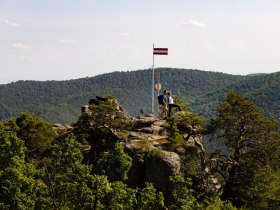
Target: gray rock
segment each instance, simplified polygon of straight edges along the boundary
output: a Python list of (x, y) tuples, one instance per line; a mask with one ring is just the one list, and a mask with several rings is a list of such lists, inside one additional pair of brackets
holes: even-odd
[(166, 192), (168, 187), (169, 179), (170, 176), (178, 175), (180, 173), (181, 165), (180, 159), (179, 155), (173, 152), (165, 151), (161, 150), (162, 155), (156, 156), (150, 156), (146, 159), (145, 163), (146, 169), (146, 180), (149, 182), (153, 182), (156, 187), (164, 192)]

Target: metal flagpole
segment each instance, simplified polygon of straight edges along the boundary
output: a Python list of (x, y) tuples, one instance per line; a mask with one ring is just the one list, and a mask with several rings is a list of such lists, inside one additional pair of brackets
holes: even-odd
[[(159, 92), (161, 88), (160, 79), (160, 72), (158, 72), (157, 75), (157, 82), (156, 86), (157, 92), (157, 96), (159, 96)], [(159, 105), (158, 103), (157, 110), (158, 115), (159, 113)]]
[(153, 46), (153, 58), (152, 75), (152, 114), (154, 114), (154, 93), (156, 88), (158, 91), (158, 87), (160, 90), (160, 86), (159, 79), (158, 80), (157, 87), (155, 87), (155, 77), (154, 73), (155, 69), (154, 60), (154, 55), (168, 55), (168, 48), (154, 48), (154, 43)]
[[(153, 58), (152, 73), (152, 114), (154, 114), (154, 85), (155, 87), (154, 82), (154, 51), (153, 54)], [(154, 43), (153, 45), (153, 52), (154, 50)]]

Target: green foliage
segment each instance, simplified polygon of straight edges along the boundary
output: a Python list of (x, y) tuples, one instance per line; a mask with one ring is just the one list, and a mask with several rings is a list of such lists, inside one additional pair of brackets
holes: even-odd
[(16, 132), (18, 128), (17, 127), (14, 120), (10, 120), (5, 122), (0, 122), (0, 132), (1, 142), (0, 149), (1, 147), (0, 160), (0, 166), (3, 171), (5, 167), (7, 167), (11, 164), (10, 161), (12, 161), (14, 156), (15, 157), (19, 157), (22, 161), (23, 159), (24, 161), (26, 148), (24, 146), (24, 142), (17, 137)]
[(190, 102), (190, 106), (198, 113), (208, 118), (213, 118), (217, 115), (216, 108), (219, 102), (226, 96), (229, 91), (233, 91), (238, 92), (243, 94), (260, 107), (264, 110), (265, 115), (269, 117), (273, 117), (279, 119), (280, 115), (280, 106), (278, 102), (279, 101), (280, 93), (278, 90), (280, 85), (280, 74), (278, 71), (277, 73), (257, 75), (255, 76), (246, 76), (232, 82), (215, 90), (214, 89), (210, 89)]
[(137, 191), (128, 187), (122, 182), (116, 181), (118, 182), (114, 182), (111, 184), (111, 188), (110, 190), (106, 196), (106, 199), (107, 201), (104, 207), (106, 208), (104, 209), (111, 209), (115, 210), (120, 209), (130, 209), (132, 210), (135, 205), (136, 201), (136, 193)]
[[(129, 120), (116, 109), (114, 98), (110, 97), (107, 103), (103, 102), (98, 106), (93, 105), (89, 108), (95, 113), (93, 121), (86, 121), (86, 115), (82, 116), (77, 126), (87, 122), (79, 131), (76, 127), (77, 136), (86, 131), (82, 137), (92, 142), (91, 150), (99, 150), (99, 153), (88, 153), (96, 159), (92, 167), (82, 164), (83, 156), (80, 145), (73, 134), (57, 137), (50, 125), (40, 118), (32, 114), (24, 113), (15, 119), (11, 119), (0, 123), (0, 209), (166, 209), (218, 209), (235, 210), (235, 206), (248, 209), (277, 209), (280, 205), (280, 165), (280, 137), (275, 120), (265, 118), (261, 110), (246, 98), (235, 92), (230, 92), (225, 100), (221, 102), (218, 108), (218, 117), (213, 121), (214, 137), (226, 143), (228, 150), (223, 154), (218, 153), (203, 162), (197, 152), (189, 148), (194, 148), (185, 143), (191, 138), (201, 134), (205, 120), (188, 110), (177, 113), (165, 126), (169, 132), (170, 145), (171, 149), (184, 154), (182, 176), (170, 177), (170, 182), (167, 188), (169, 191), (164, 194), (156, 190), (152, 183), (146, 183), (145, 187), (140, 189), (127, 186), (125, 182), (128, 178), (128, 173), (132, 166), (132, 158), (124, 152), (124, 147), (118, 143), (118, 138), (114, 135), (114, 129), (122, 129)], [(215, 177), (216, 173), (223, 174), (224, 182), (224, 190), (221, 197), (207, 183), (209, 177)], [(145, 138), (141, 143), (144, 154), (155, 156), (161, 156), (161, 150), (153, 147)], [(206, 186), (200, 188), (200, 184)]]
[(44, 120), (40, 118), (33, 114), (31, 114), (24, 112), (26, 113), (21, 113), (19, 117), (16, 118), (16, 123), (18, 127), (17, 136), (24, 141), (25, 145), (27, 148), (27, 157), (30, 158), (36, 158), (41, 155), (48, 149), (50, 148), (53, 142), (57, 135), (56, 134), (51, 125)]
[(189, 125), (198, 126), (202, 125), (205, 121), (206, 120), (202, 117), (192, 112), (188, 111), (183, 111), (176, 114), (176, 115), (172, 117), (174, 123), (175, 123), (180, 126), (181, 125)]
[(15, 126), (12, 121), (6, 123), (0, 122), (0, 206), (4, 209), (31, 209), (34, 205), (34, 201), (33, 197), (34, 193), (33, 188), (35, 183), (34, 177), (35, 171), (34, 167), (30, 164), (25, 162), (25, 156), (24, 154), (26, 149), (24, 145), (23, 141), (18, 138), (15, 131)]
[(210, 197), (197, 206), (196, 209), (207, 210), (237, 210), (230, 202), (226, 202), (222, 201), (219, 197), (214, 197), (212, 198)]
[(164, 154), (163, 153), (160, 149), (155, 147), (148, 139), (149, 138), (144, 138), (138, 143), (139, 145), (139, 149), (136, 151), (139, 153), (145, 154), (146, 156), (153, 157), (163, 157)]
[(203, 173), (201, 170), (202, 166), (201, 165), (200, 160), (197, 154), (189, 150), (187, 150), (186, 154), (184, 157), (183, 156), (181, 161), (182, 163), (182, 172), (184, 173), (185, 177), (187, 177), (195, 179), (199, 179)]
[(246, 187), (247, 188), (242, 187), (244, 191), (243, 192), (245, 196), (242, 199), (246, 206), (251, 209), (264, 209), (262, 210), (269, 209), (277, 209), (280, 205), (280, 185), (279, 187), (280, 179), (280, 169), (276, 170), (272, 168), (272, 166), (267, 165), (261, 167), (257, 169), (251, 178), (251, 185), (248, 185), (248, 183), (244, 183)]
[(151, 152), (152, 149), (153, 151), (153, 147), (152, 143), (147, 139), (149, 138), (145, 138), (141, 139), (141, 140), (139, 144), (140, 144), (140, 150), (139, 152), (143, 153), (147, 153)]
[(172, 123), (171, 121), (169, 128), (168, 126), (169, 131), (168, 133), (168, 137), (170, 141), (169, 147), (171, 150), (175, 150), (175, 149), (179, 150), (185, 147), (186, 145), (186, 143), (182, 135), (181, 135), (176, 123)]
[(92, 207), (94, 199), (93, 190), (92, 192), (91, 186), (94, 181), (93, 177), (89, 174), (90, 168), (82, 164), (81, 163), (83, 157), (80, 148), (80, 144), (75, 139), (73, 135), (71, 135), (65, 139), (61, 139), (53, 146), (50, 158), (45, 160), (42, 169), (41, 178), (43, 182), (41, 188), (38, 192), (37, 197), (36, 208), (57, 209), (79, 209), (83, 208), (87, 209)]
[(280, 168), (279, 164), (280, 158), (280, 139), (279, 134), (268, 136), (265, 142), (259, 142), (254, 145), (254, 149), (250, 150), (243, 158), (243, 161), (240, 162), (240, 166), (244, 170), (245, 174), (241, 179), (237, 182), (239, 187), (235, 190), (240, 196), (242, 203), (249, 209), (276, 209), (280, 204), (280, 191), (279, 182)]
[(162, 192), (157, 192), (152, 183), (146, 183), (144, 188), (140, 190), (139, 190), (137, 198), (137, 208), (135, 209), (144, 210), (149, 210), (147, 209), (154, 210), (159, 210), (164, 209), (164, 197)]
[(186, 105), (186, 103), (180, 96), (176, 95), (174, 96), (173, 97), (175, 104), (179, 105), (182, 111), (189, 111), (192, 109)]
[(171, 187), (171, 195), (169, 198), (170, 205), (169, 203), (168, 208), (171, 209), (188, 209), (215, 210), (236, 210), (236, 209), (231, 203), (226, 201), (222, 201), (218, 196), (214, 197), (209, 196), (204, 198), (202, 201), (193, 196), (194, 191), (191, 189), (192, 183), (190, 179), (185, 180), (182, 176), (176, 176), (174, 177), (170, 177)]
[[(15, 117), (23, 111), (32, 112), (50, 122), (55, 123), (71, 123), (75, 122), (80, 114), (80, 109), (81, 105), (87, 104), (88, 100), (98, 95), (103, 95), (107, 93), (112, 93), (131, 115), (139, 115), (139, 110), (143, 109), (145, 113), (150, 113), (151, 109), (149, 101), (150, 97), (151, 77), (152, 76), (150, 70), (137, 70), (139, 71), (121, 72), (116, 72), (100, 75), (94, 77), (65, 81), (48, 81), (44, 82), (34, 81), (20, 81), (5, 85), (0, 85), (0, 119)], [(155, 73), (160, 72), (161, 78), (162, 89), (170, 90), (181, 98), (191, 107), (194, 112), (209, 119), (215, 117), (217, 113), (215, 108), (218, 104), (231, 89), (244, 94), (262, 108), (267, 116), (280, 118), (280, 106), (278, 102), (280, 95), (279, 89), (280, 73), (268, 74), (253, 76), (243, 76), (231, 75), (220, 73), (195, 70), (163, 68), (155, 69)], [(181, 103), (175, 98), (176, 103)]]
[[(0, 155), (0, 179), (0, 205), (2, 209), (135, 209), (142, 205), (136, 199), (137, 189), (131, 189), (121, 182), (109, 183), (105, 176), (90, 175), (91, 170), (88, 166), (81, 164), (83, 157), (80, 144), (75, 139), (73, 135), (63, 138), (56, 139), (55, 141), (46, 152), (45, 157), (37, 164), (38, 170), (36, 170), (32, 164), (25, 162), (25, 158), (26, 148), (23, 140), (19, 139), (17, 135), (20, 131), (25, 140), (30, 142), (30, 147), (38, 142), (31, 141), (32, 135), (28, 136), (28, 130), (36, 134), (39, 130), (45, 139), (49, 133), (40, 128), (41, 126), (36, 127), (32, 117), (25, 113), (24, 117), (10, 120), (0, 124)], [(108, 163), (111, 164), (111, 169), (117, 171), (122, 180), (126, 179), (128, 170), (131, 166), (131, 159), (128, 155), (124, 153), (122, 145), (116, 144), (115, 150), (110, 153), (108, 157)], [(163, 207), (163, 197), (162, 193), (157, 193), (151, 184), (146, 187), (139, 191), (139, 198), (141, 198), (141, 202), (147, 202), (144, 197), (149, 195), (153, 196), (148, 205), (158, 207)], [(33, 157), (32, 150), (29, 154)], [(20, 127), (22, 128), (17, 127), (16, 121)]]
[(183, 111), (178, 113), (172, 117), (169, 123), (168, 132), (169, 142), (170, 140), (169, 147), (170, 149), (180, 154), (181, 154), (181, 159), (182, 167), (181, 171), (186, 178), (192, 178), (195, 182), (193, 183), (193, 187), (196, 191), (196, 195), (200, 194), (202, 191), (209, 190), (207, 184), (207, 179), (208, 177), (205, 172), (205, 163), (204, 151), (197, 147), (195, 145), (196, 138), (201, 136), (203, 124), (205, 122), (204, 118), (199, 116), (196, 114), (189, 111)]
[(129, 155), (124, 152), (124, 146), (120, 144), (116, 144), (114, 150), (110, 152), (104, 152), (97, 164), (97, 169), (96, 171), (102, 174), (103, 173), (108, 177), (110, 181), (123, 181), (127, 179), (127, 175), (132, 165), (132, 159)]
[[(91, 148), (90, 153), (84, 161), (95, 164), (94, 170), (100, 174), (107, 174), (109, 170), (108, 161), (107, 160), (107, 153), (111, 152), (115, 150), (115, 145), (120, 142), (120, 137), (116, 133), (119, 131), (123, 131), (124, 127), (130, 127), (131, 121), (124, 110), (117, 103), (114, 97), (110, 96), (106, 96), (107, 101), (102, 101), (97, 105), (93, 104), (88, 108), (90, 109), (87, 113), (83, 113), (80, 118), (78, 122), (73, 125), (77, 128), (74, 132), (79, 142), (83, 142), (87, 141)], [(109, 178), (113, 180), (120, 180), (120, 177), (117, 178), (113, 176)], [(100, 164), (97, 163), (99, 160)]]
[(189, 180), (185, 180), (184, 177), (180, 176), (173, 176), (175, 177), (170, 177), (171, 188), (170, 191), (170, 196), (168, 200), (168, 208), (172, 210), (173, 209), (179, 210), (180, 209), (184, 210), (191, 209), (189, 210), (194, 209), (196, 200), (191, 194), (192, 192), (190, 185), (191, 187), (191, 181)]
[(252, 147), (252, 145), (261, 141), (266, 141), (267, 138), (276, 131), (277, 125), (276, 121), (272, 119), (265, 119), (261, 110), (253, 103), (243, 96), (235, 92), (230, 92), (225, 100), (219, 105), (218, 110), (219, 114), (216, 120), (217, 129), (219, 137), (225, 140), (226, 145), (230, 148), (230, 155), (234, 161), (238, 162), (242, 155), (248, 151), (248, 148)]
[(201, 127), (205, 120), (203, 117), (201, 117), (194, 113), (187, 111), (181, 111), (171, 118), (169, 125), (164, 126), (169, 130), (168, 135), (170, 142), (170, 148), (173, 150), (177, 149), (178, 150), (185, 149), (186, 146), (187, 148), (187, 141), (190, 137), (194, 137), (199, 134), (201, 133)]
[[(220, 166), (219, 169), (225, 179), (226, 183), (224, 187), (223, 198), (231, 200), (236, 206), (240, 207), (249, 202), (253, 198), (250, 196), (254, 195), (254, 202), (260, 200), (260, 202), (256, 202), (255, 205), (259, 205), (258, 208), (266, 209), (262, 207), (269, 204), (267, 197), (271, 197), (272, 200), (277, 203), (280, 202), (275, 197), (279, 196), (279, 189), (271, 188), (271, 186), (280, 180), (274, 179), (279, 172), (279, 168), (275, 168), (276, 161), (279, 160), (279, 145), (280, 147), (279, 137), (276, 131), (277, 127), (275, 120), (265, 118), (261, 110), (253, 103), (243, 96), (238, 94), (235, 92), (230, 92), (225, 100), (221, 103), (218, 109), (219, 114), (216, 120), (216, 129), (218, 137), (225, 141), (229, 151), (227, 159), (223, 161), (221, 158), (219, 162)], [(265, 188), (259, 189), (262, 185), (260, 174), (265, 175), (270, 179), (262, 179), (267, 187)], [(275, 149), (276, 155), (272, 155), (270, 154)], [(270, 144), (274, 144), (274, 149), (271, 148)], [(259, 204), (263, 201), (267, 204)]]
[[(89, 100), (97, 95), (103, 95), (109, 93), (113, 94), (131, 115), (139, 115), (139, 109), (145, 110), (145, 113), (150, 113), (151, 110), (149, 101), (151, 92), (151, 82), (152, 76), (151, 72), (148, 68), (147, 70), (142, 70), (126, 72), (115, 72), (82, 79), (63, 81), (48, 81), (44, 82), (36, 81), (20, 81), (5, 85), (0, 85), (0, 96), (1, 100), (0, 107), (0, 119), (15, 117), (23, 111), (32, 112), (50, 122), (55, 123), (71, 123), (75, 122), (80, 114), (80, 109), (81, 105), (87, 104)], [(183, 98), (185, 102), (191, 103), (196, 98), (201, 98), (202, 95), (212, 90), (216, 90), (241, 79), (241, 76), (230, 75), (219, 73), (194, 70), (178, 69), (162, 68), (155, 70), (155, 73), (160, 72), (161, 76), (161, 82), (163, 89), (167, 89)]]
[(124, 114), (116, 102), (115, 98), (111, 96), (107, 96), (108, 101), (103, 102), (99, 102), (101, 103), (97, 105), (93, 104), (88, 108), (92, 111), (92, 115), (90, 116), (90, 120), (95, 123), (95, 125), (99, 126), (103, 126), (117, 129), (121, 129), (128, 126), (129, 120)]

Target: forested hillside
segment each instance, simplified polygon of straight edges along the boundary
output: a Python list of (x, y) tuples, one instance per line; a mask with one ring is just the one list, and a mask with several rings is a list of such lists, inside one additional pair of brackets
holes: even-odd
[[(41, 117), (51, 122), (68, 123), (73, 122), (77, 119), (81, 105), (86, 104), (90, 98), (100, 95), (111, 93), (117, 97), (118, 101), (122, 104), (131, 115), (138, 115), (141, 109), (146, 113), (151, 112), (151, 86), (152, 70), (139, 70), (128, 72), (117, 72), (100, 75), (94, 77), (65, 81), (48, 81), (44, 82), (36, 81), (22, 81), (0, 86), (0, 95), (1, 99), (0, 106), (0, 119), (3, 119), (16, 116), (23, 111), (32, 112)], [(195, 98), (203, 93), (220, 89), (226, 85), (242, 79), (242, 77), (218, 73), (193, 70), (163, 68), (154, 70), (156, 75), (159, 70), (161, 78), (162, 89), (172, 90), (174, 94), (178, 94), (187, 101)]]
[(249, 76), (245, 77), (241, 80), (230, 84), (220, 89), (215, 90), (204, 94), (199, 97), (195, 98), (195, 100), (191, 101), (191, 105), (193, 108), (193, 110), (204, 116), (208, 118), (216, 116), (215, 109), (218, 104), (218, 102), (222, 100), (229, 91), (233, 90), (242, 94), (248, 97), (252, 101), (262, 108), (266, 116), (273, 117), (279, 119), (280, 117), (280, 103), (279, 105), (280, 97), (280, 72), (269, 74), (261, 74), (253, 76)]
[[(96, 95), (113, 94), (131, 115), (139, 115), (141, 109), (146, 113), (151, 113), (151, 84), (152, 72), (150, 68), (149, 70), (143, 70), (123, 72), (115, 72), (81, 79), (65, 81), (20, 81), (4, 85), (0, 85), (0, 119), (3, 119), (17, 116), (20, 112), (25, 111), (32, 112), (52, 123), (70, 123), (76, 121), (78, 116), (81, 105), (87, 104), (89, 99), (95, 97)], [(276, 101), (280, 99), (279, 92), (280, 83), (279, 81), (280, 73), (251, 76), (238, 76), (221, 73), (182, 69), (161, 68), (155, 70), (155, 76), (160, 71), (160, 81), (162, 85), (162, 89), (170, 90), (181, 98), (196, 112), (208, 118), (214, 117), (217, 102), (223, 98), (229, 90), (235, 90), (247, 96), (263, 109), (267, 115), (272, 116), (280, 117), (279, 106)]]

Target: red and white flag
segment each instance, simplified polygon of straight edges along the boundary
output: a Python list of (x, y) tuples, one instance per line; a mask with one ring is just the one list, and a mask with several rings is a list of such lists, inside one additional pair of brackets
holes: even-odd
[(153, 48), (153, 55), (168, 55), (168, 48)]

